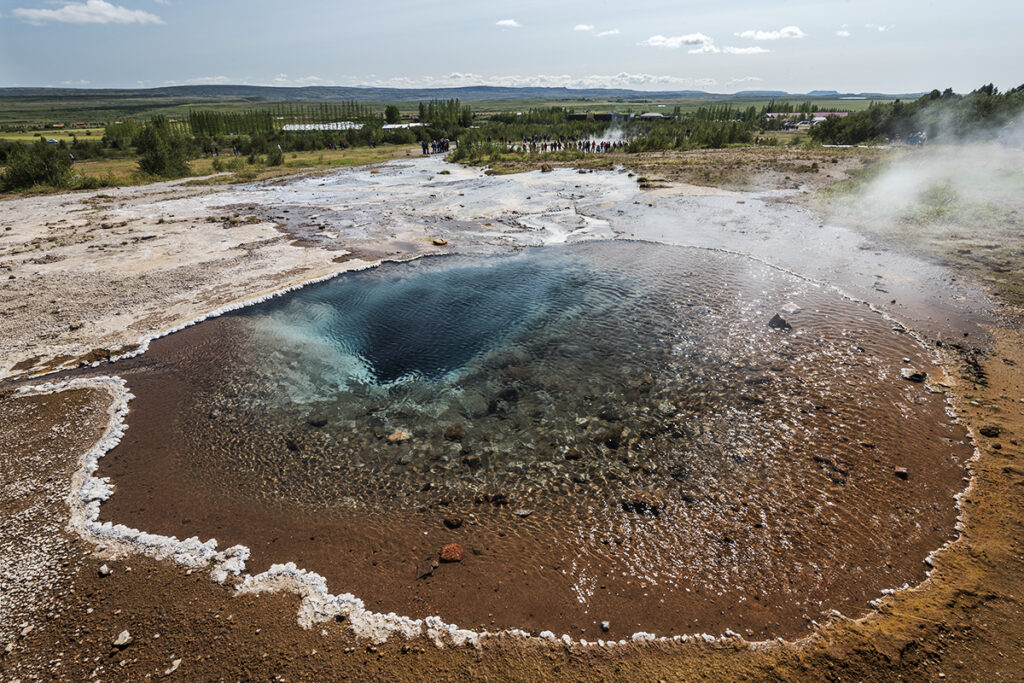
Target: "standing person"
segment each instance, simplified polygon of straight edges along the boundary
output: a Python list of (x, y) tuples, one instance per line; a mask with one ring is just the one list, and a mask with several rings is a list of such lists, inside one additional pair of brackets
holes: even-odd
[(423, 155), (427, 155), (429, 154), (427, 141), (423, 140), (421, 143), (422, 151)]

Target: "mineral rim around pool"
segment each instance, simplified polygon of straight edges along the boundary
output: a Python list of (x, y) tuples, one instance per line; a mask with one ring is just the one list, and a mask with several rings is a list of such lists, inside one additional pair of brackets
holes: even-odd
[[(902, 367), (936, 373), (929, 352), (891, 321), (836, 293), (739, 255), (647, 243), (606, 241), (530, 249), (514, 255), (436, 257), (342, 276), (204, 323), (155, 342), (144, 356), (115, 366), (134, 394), (125, 440), (100, 462), (117, 487), (100, 517), (157, 533), (243, 544), (252, 548), (251, 572), (288, 560), (325, 576), (333, 593), (354, 592), (374, 611), (440, 617), (466, 628), (519, 627), (597, 639), (607, 619), (613, 638), (642, 630), (662, 634), (735, 631), (760, 638), (798, 634), (833, 608), (855, 617), (884, 589), (922, 580), (926, 555), (954, 535), (955, 501), (970, 453), (964, 430), (946, 415), (944, 397), (901, 377)], [(432, 566), (442, 546), (455, 541), (465, 548), (463, 561)], [(791, 330), (765, 324), (783, 308)]]

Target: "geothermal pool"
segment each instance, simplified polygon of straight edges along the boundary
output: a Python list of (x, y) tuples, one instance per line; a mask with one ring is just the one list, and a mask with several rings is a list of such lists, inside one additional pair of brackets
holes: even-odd
[[(325, 576), (332, 592), (354, 592), (373, 610), (420, 617), (436, 614), (464, 628), (525, 628), (596, 639), (606, 619), (615, 639), (642, 630), (661, 634), (734, 631), (759, 638), (798, 634), (833, 608), (855, 617), (883, 590), (923, 578), (925, 556), (954, 535), (955, 501), (970, 453), (964, 430), (946, 414), (943, 396), (900, 377), (905, 366), (935, 374), (930, 353), (900, 326), (838, 293), (741, 255), (621, 239), (529, 248), (512, 254), (433, 257), (352, 273), (204, 322), (153, 343), (147, 354), (114, 366), (135, 394), (124, 441), (100, 462), (117, 487), (100, 517), (157, 533), (217, 538), (221, 546), (240, 543), (252, 548), (251, 573), (288, 560)], [(453, 541), (467, 549), (463, 562), (431, 567), (441, 545)], [(792, 329), (777, 329), (766, 324), (779, 311)]]

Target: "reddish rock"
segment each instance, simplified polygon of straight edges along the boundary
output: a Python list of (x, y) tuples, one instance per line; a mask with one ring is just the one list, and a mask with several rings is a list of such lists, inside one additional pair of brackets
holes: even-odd
[(465, 432), (464, 427), (460, 424), (452, 424), (445, 429), (443, 434), (445, 439), (454, 441), (462, 439)]
[(464, 555), (464, 551), (461, 545), (457, 543), (451, 543), (443, 546), (440, 551), (440, 559), (444, 562), (462, 562)]
[(456, 529), (462, 526), (464, 522), (462, 518), (457, 516), (453, 516), (444, 518), (443, 523), (447, 528), (452, 529)]

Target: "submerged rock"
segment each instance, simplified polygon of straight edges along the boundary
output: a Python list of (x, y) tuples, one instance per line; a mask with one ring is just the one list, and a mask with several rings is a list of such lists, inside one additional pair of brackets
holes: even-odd
[(659, 496), (649, 493), (639, 493), (626, 498), (621, 503), (622, 509), (627, 512), (631, 512), (651, 516), (659, 516), (666, 508), (665, 501)]
[(460, 424), (452, 424), (445, 429), (443, 435), (445, 439), (453, 441), (461, 440), (465, 433), (464, 427)]
[(439, 556), (441, 561), (450, 563), (463, 561), (464, 555), (464, 551), (462, 546), (457, 543), (451, 543), (443, 546), (440, 550)]
[(402, 429), (396, 429), (386, 436), (387, 443), (399, 443), (407, 441), (411, 438), (411, 434), (408, 430)]
[(793, 326), (777, 313), (769, 320), (767, 324), (770, 328), (780, 330), (791, 330)]
[(1000, 436), (1001, 432), (1001, 428), (997, 425), (990, 424), (984, 426), (979, 429), (980, 434), (986, 437), (991, 438), (996, 438)]

